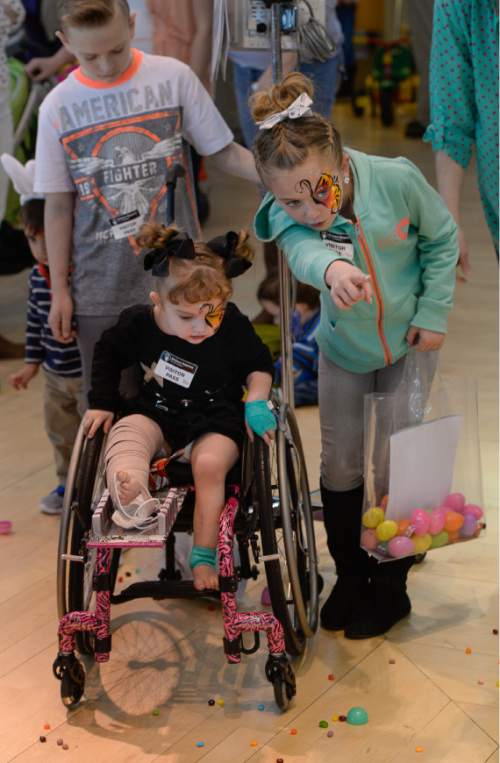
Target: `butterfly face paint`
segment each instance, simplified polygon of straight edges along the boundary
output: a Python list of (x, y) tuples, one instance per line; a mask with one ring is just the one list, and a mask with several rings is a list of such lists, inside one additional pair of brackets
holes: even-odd
[(208, 308), (208, 310), (204, 316), (205, 323), (214, 330), (214, 332), (218, 330), (222, 322), (225, 313), (226, 307), (224, 303), (222, 303), (215, 307), (212, 304), (206, 303), (201, 308), (200, 312)]
[(332, 215), (337, 214), (342, 204), (342, 189), (337, 175), (333, 177), (327, 173), (322, 173), (319, 178), (313, 191), (310, 180), (304, 179), (298, 182), (298, 188), (299, 192), (308, 191), (311, 197), (316, 204), (320, 204), (328, 208)]

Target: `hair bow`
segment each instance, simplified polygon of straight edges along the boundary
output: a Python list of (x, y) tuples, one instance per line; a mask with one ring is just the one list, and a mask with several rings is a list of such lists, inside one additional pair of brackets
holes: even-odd
[(257, 123), (260, 130), (270, 129), (280, 122), (284, 121), (286, 119), (295, 119), (312, 114), (310, 106), (311, 106), (313, 102), (309, 95), (305, 92), (302, 92), (285, 110), (271, 115), (262, 121)]
[(238, 244), (239, 238), (238, 234), (233, 231), (228, 231), (225, 235), (221, 235), (214, 238), (207, 242), (208, 248), (225, 260), (225, 272), (227, 277), (231, 279), (241, 275), (249, 269), (252, 263), (248, 260), (236, 254), (236, 249)]
[(147, 251), (144, 258), (144, 270), (152, 270), (152, 275), (158, 277), (164, 277), (168, 276), (169, 270), (169, 261), (172, 256), (181, 259), (195, 259), (195, 250), (193, 241), (185, 233), (175, 232), (168, 242), (160, 248), (154, 248)]

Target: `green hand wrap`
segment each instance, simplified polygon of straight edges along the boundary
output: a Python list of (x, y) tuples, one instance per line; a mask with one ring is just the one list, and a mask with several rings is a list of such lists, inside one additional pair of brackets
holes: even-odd
[(267, 400), (254, 400), (256, 401), (245, 402), (245, 420), (251, 430), (261, 437), (270, 430), (274, 431), (277, 427), (276, 419), (273, 413), (269, 408)]
[(189, 563), (190, 568), (192, 569), (199, 565), (207, 565), (216, 569), (217, 549), (213, 548), (203, 547), (194, 545), (191, 551)]

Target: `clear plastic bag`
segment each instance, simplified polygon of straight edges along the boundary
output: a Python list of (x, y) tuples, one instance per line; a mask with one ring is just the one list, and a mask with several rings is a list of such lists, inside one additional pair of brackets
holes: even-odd
[(384, 561), (422, 553), (447, 545), (473, 539), (484, 531), (485, 526), (482, 492), (476, 385), (472, 379), (441, 376), (436, 370), (437, 353), (420, 353), (412, 349), (407, 357), (402, 380), (396, 392), (365, 395), (364, 418), (364, 461), (365, 493), (360, 545), (370, 554)]

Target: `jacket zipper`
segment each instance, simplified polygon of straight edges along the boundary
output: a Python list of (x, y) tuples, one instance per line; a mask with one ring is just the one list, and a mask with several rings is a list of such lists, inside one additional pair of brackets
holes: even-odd
[(386, 366), (392, 365), (393, 359), (383, 328), (384, 308), (382, 296), (369, 248), (358, 217), (355, 224), (358, 235), (359, 242), (366, 262), (367, 268), (369, 272), (377, 306), (377, 328), (379, 337), (384, 353), (384, 358)]

